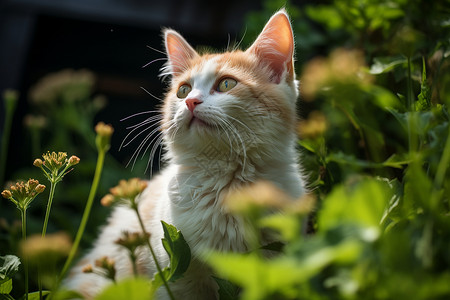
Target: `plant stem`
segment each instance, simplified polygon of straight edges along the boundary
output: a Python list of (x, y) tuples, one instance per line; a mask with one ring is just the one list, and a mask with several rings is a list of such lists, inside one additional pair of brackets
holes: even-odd
[[(29, 288), (28, 284), (29, 278), (28, 269), (28, 265), (27, 258), (25, 258), (24, 261), (25, 281), (25, 299), (28, 300), (28, 296)], [(22, 208), (24, 209), (21, 209), (22, 229), (22, 238), (24, 242), (26, 239), (26, 226), (27, 228), (26, 221), (26, 208)]]
[(411, 68), (411, 58), (409, 55), (407, 58), (407, 69), (408, 73), (407, 80), (407, 110), (409, 113), (407, 121), (408, 131), (408, 146), (410, 155), (413, 151), (417, 151), (418, 140), (417, 139), (417, 134), (412, 130), (417, 122), (417, 117), (415, 114), (413, 95), (412, 87)]
[(130, 252), (130, 259), (132, 263), (133, 271), (134, 276), (137, 277), (138, 275), (138, 273), (136, 261), (136, 255), (132, 252)]
[[(57, 171), (52, 171), (52, 176), (50, 182), (51, 183), (49, 195), (45, 217), (41, 237), (45, 237), (47, 229), (50, 213), (56, 185), (60, 180), (60, 176), (58, 176)], [(43, 299), (42, 290), (42, 282), (40, 274), (40, 267), (39, 265), (37, 275), (38, 273), (38, 281), (39, 295), (39, 299), (41, 300)]]
[(431, 204), (434, 210), (437, 206), (439, 201), (440, 190), (443, 184), (448, 167), (450, 163), (450, 125), (448, 129), (448, 134), (441, 158), (439, 162), (438, 166), (434, 180), (434, 183), (431, 198)]
[[(147, 245), (150, 250), (152, 256), (154, 260), (157, 270), (160, 275), (164, 285), (171, 300), (175, 300), (175, 299), (172, 293), (160, 266), (155, 253), (152, 246), (151, 247), (150, 239), (147, 239)], [(139, 212), (137, 205), (133, 199), (132, 203), (132, 207), (136, 213), (142, 230), (144, 234), (147, 234), (145, 227)]]
[(48, 201), (47, 206), (46, 213), (43, 226), (42, 233), (42, 237), (45, 237), (47, 229), (49, 217), (55, 190), (56, 184), (54, 178), (52, 178), (51, 183)]
[(413, 106), (412, 91), (412, 87), (411, 68), (411, 58), (409, 55), (407, 58), (407, 69), (408, 73), (407, 80), (407, 100), (408, 110), (410, 111), (414, 111)]
[(95, 173), (88, 198), (82, 218), (75, 240), (65, 264), (57, 281), (55, 288), (57, 288), (71, 265), (77, 251), (87, 223), (93, 203), (98, 187), (101, 175), (103, 168), (106, 151), (104, 150), (99, 150), (98, 155)]

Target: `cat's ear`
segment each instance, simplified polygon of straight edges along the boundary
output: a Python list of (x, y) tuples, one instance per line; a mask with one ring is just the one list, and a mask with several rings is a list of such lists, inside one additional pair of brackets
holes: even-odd
[(188, 68), (190, 60), (198, 56), (198, 54), (180, 34), (175, 31), (167, 28), (164, 32), (164, 39), (166, 51), (168, 58), (168, 62), (167, 66), (169, 69), (167, 73), (174, 75), (182, 72)]
[(287, 71), (289, 80), (294, 80), (294, 74), (293, 58), (294, 52), (294, 40), (293, 33), (288, 15), (284, 9), (274, 14), (265, 26), (263, 30), (247, 52), (253, 52), (259, 59), (263, 63), (268, 65), (272, 72), (271, 80), (276, 83), (280, 82), (283, 74)]

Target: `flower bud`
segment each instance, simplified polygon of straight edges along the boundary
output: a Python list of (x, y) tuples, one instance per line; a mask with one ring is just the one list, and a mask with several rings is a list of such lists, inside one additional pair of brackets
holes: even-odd
[(37, 193), (41, 193), (45, 190), (46, 186), (42, 184), (38, 184), (35, 189), (35, 190)]
[(95, 127), (95, 129), (96, 133), (104, 137), (111, 137), (112, 133), (113, 135), (114, 130), (112, 126), (103, 122), (99, 122)]
[(40, 159), (35, 159), (35, 161), (33, 163), (34, 166), (38, 167), (42, 167), (43, 163), (44, 162)]
[(3, 198), (8, 199), (12, 197), (11, 191), (7, 190), (3, 190), (1, 194)]
[(69, 162), (70, 167), (71, 166), (78, 164), (80, 162), (80, 158), (76, 157), (78, 156), (72, 155), (69, 159), (68, 164)]
[(102, 122), (100, 122), (95, 126), (95, 130), (97, 134), (96, 139), (96, 145), (98, 150), (101, 151), (108, 151), (110, 147), (110, 143), (111, 137), (114, 131), (113, 127)]
[(103, 198), (102, 198), (100, 202), (101, 202), (101, 205), (107, 207), (113, 204), (114, 202), (114, 196), (110, 194), (105, 195)]
[(85, 265), (82, 269), (82, 272), (85, 273), (93, 273), (93, 266), (90, 264)]

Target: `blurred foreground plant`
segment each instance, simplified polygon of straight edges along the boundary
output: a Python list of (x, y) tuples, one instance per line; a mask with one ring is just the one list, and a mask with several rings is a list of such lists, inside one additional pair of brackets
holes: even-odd
[[(27, 236), (27, 218), (26, 213), (29, 206), (38, 194), (42, 193), (45, 189), (45, 185), (39, 184), (39, 181), (34, 179), (30, 179), (26, 182), (17, 182), (16, 184), (11, 186), (9, 190), (4, 190), (1, 194), (4, 198), (8, 199), (16, 205), (19, 210), (21, 214), (22, 228), (22, 241), (25, 241)], [(28, 266), (29, 265), (25, 264), (25, 299), (28, 299), (28, 286), (29, 282), (28, 273)]]
[(99, 122), (95, 128), (97, 135), (95, 140), (97, 148), (98, 154), (97, 162), (95, 172), (83, 215), (76, 236), (74, 243), (69, 254), (69, 256), (65, 263), (58, 280), (56, 287), (57, 287), (66, 274), (71, 265), (74, 258), (76, 254), (82, 237), (84, 233), (98, 187), (102, 172), (106, 153), (109, 150), (110, 146), (111, 137), (114, 131), (113, 127), (102, 122)]
[[(145, 227), (140, 213), (138, 203), (140, 194), (144, 191), (147, 186), (147, 182), (136, 178), (127, 180), (121, 180), (118, 185), (110, 189), (110, 194), (105, 195), (101, 201), (102, 205), (108, 206), (115, 203), (118, 203), (129, 206), (136, 214), (143, 234), (143, 238), (150, 252), (157, 269), (157, 272), (153, 279), (151, 289), (153, 294), (163, 284), (171, 300), (175, 299), (171, 290), (168, 284), (169, 280), (176, 280), (186, 271), (190, 261), (190, 250), (181, 233), (174, 227), (162, 221), (163, 228), (165, 233), (165, 237), (163, 243), (165, 249), (169, 255), (170, 261), (170, 267), (162, 269), (149, 239), (150, 236)], [(136, 270), (134, 253), (129, 249), (134, 270)], [(129, 245), (123, 241), (118, 241), (119, 244), (123, 244), (124, 248)]]
[(44, 160), (39, 159), (35, 159), (33, 165), (41, 169), (46, 177), (51, 183), (49, 197), (42, 232), (42, 236), (45, 236), (47, 229), (48, 222), (53, 199), (56, 186), (70, 170), (68, 171), (69, 168), (79, 163), (80, 159), (76, 156), (72, 156), (69, 158), (67, 158), (67, 153), (63, 152), (48, 152), (42, 156)]

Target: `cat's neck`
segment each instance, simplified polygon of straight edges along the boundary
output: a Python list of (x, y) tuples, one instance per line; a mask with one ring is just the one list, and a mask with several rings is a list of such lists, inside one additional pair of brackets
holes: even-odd
[(249, 153), (245, 156), (230, 156), (225, 153), (214, 154), (206, 155), (195, 155), (190, 156), (185, 154), (181, 157), (173, 157), (172, 163), (177, 166), (176, 176), (181, 179), (190, 181), (190, 186), (201, 186), (203, 190), (213, 193), (219, 193), (223, 190), (231, 187), (236, 189), (240, 186), (259, 181), (270, 181), (295, 198), (299, 197), (303, 192), (302, 182), (298, 174), (297, 157), (295, 149), (295, 145), (287, 143), (283, 148), (279, 148), (275, 150), (257, 154)]

